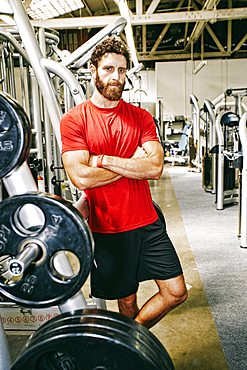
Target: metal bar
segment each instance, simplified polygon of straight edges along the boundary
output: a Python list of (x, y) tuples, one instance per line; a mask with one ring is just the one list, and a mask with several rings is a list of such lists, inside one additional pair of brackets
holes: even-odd
[(34, 243), (30, 243), (16, 256), (11, 260), (8, 266), (8, 270), (9, 274), (13, 277), (22, 275), (31, 263), (35, 261), (40, 252), (40, 247), (36, 244)]
[(9, 195), (9, 196), (20, 195), (26, 193), (30, 191), (38, 191), (37, 186), (32, 175), (29, 167), (26, 161), (18, 170), (14, 171), (11, 175), (4, 178), (2, 180), (4, 184)]
[(241, 202), (241, 244), (240, 242), (241, 247), (246, 248), (247, 248), (247, 136), (246, 127), (247, 117), (247, 113), (244, 113), (240, 120), (239, 124), (239, 128), (240, 140), (242, 145), (243, 157), (242, 181), (241, 190), (242, 199)]
[[(234, 19), (238, 20), (247, 18), (247, 7), (240, 8), (208, 10), (201, 10), (177, 12), (170, 12), (137, 15), (131, 14), (131, 24), (134, 25), (176, 23), (197, 22), (202, 23), (200, 22), (220, 21)], [(116, 16), (101, 16), (99, 17), (96, 16), (92, 17), (77, 17), (73, 18), (73, 22), (68, 18), (53, 19), (38, 21), (33, 21), (31, 22), (33, 26), (50, 28), (55, 29), (68, 29), (81, 27), (86, 28), (95, 28), (107, 26), (111, 22), (116, 19)]]
[(146, 14), (150, 14), (154, 13), (154, 12), (156, 8), (160, 2), (160, 0), (152, 0), (152, 1), (149, 6), (149, 7), (146, 12)]
[[(164, 36), (167, 32), (170, 26), (170, 24), (166, 24), (166, 25), (163, 29), (161, 33), (158, 37), (153, 47), (152, 48), (151, 52), (150, 52), (151, 54), (154, 53), (162, 40)], [(177, 7), (176, 6), (176, 10), (179, 10), (183, 4), (184, 2), (184, 0), (180, 0), (180, 1)]]
[(138, 65), (138, 61), (137, 54), (135, 47), (135, 45), (133, 35), (131, 21), (130, 15), (130, 11), (126, 0), (114, 0), (117, 5), (118, 5), (120, 12), (121, 16), (125, 18), (127, 22), (125, 29), (125, 33), (131, 56), (132, 61), (134, 66)]
[(216, 120), (216, 129), (218, 141), (219, 148), (218, 159), (218, 169), (217, 190), (217, 210), (223, 210), (224, 206), (224, 152), (223, 154), (224, 148), (224, 139), (222, 129), (220, 123), (222, 115), (226, 112), (221, 112), (218, 116)]
[[(33, 111), (33, 120), (34, 131), (35, 143), (37, 150), (37, 158), (41, 160), (42, 162), (42, 170), (38, 172), (38, 176), (41, 176), (44, 180), (44, 158), (43, 149), (42, 128), (40, 113), (41, 112), (40, 101), (40, 93), (36, 77), (33, 72), (32, 69), (30, 74), (31, 80), (31, 89), (32, 93)], [(45, 192), (44, 181), (40, 182), (39, 181), (38, 184), (39, 191)]]
[(14, 70), (13, 55), (11, 51), (9, 52), (8, 61), (8, 72), (10, 88), (10, 93), (13, 98), (16, 99), (16, 87), (15, 83)]
[(1, 56), (1, 76), (3, 80), (2, 84), (3, 90), (4, 92), (8, 93), (7, 75), (5, 60), (5, 50), (4, 45), (2, 45), (0, 46)]
[(69, 56), (62, 61), (61, 65), (65, 66), (69, 66), (70, 65), (91, 49), (100, 41), (105, 37), (110, 34), (114, 31), (114, 33), (121, 33), (127, 23), (126, 19), (122, 17), (119, 17), (109, 24), (104, 29), (100, 31), (86, 42), (82, 45)]
[(9, 0), (10, 5), (11, 5), (14, 12), (14, 18), (18, 28), (21, 37), (29, 58), (30, 62), (35, 74), (41, 90), (44, 100), (45, 104), (46, 104), (56, 137), (60, 147), (61, 147), (60, 136), (60, 121), (62, 113), (55, 96), (53, 87), (47, 72), (45, 70), (41, 65), (42, 54), (40, 48), (33, 31), (32, 27), (22, 3), (20, 0)]
[(69, 88), (76, 105), (80, 104), (84, 101), (86, 100), (86, 99), (80, 84), (71, 71), (67, 68), (53, 60), (43, 58), (41, 61), (41, 65), (44, 67), (47, 72), (51, 72), (55, 74), (61, 78), (68, 86)]
[(240, 48), (246, 40), (247, 38), (247, 33), (246, 33), (235, 48), (234, 49), (232, 53), (233, 53), (239, 50)]
[(4, 36), (15, 48), (24, 59), (30, 64), (28, 56), (26, 52), (22, 47), (16, 40), (14, 36), (9, 32), (3, 28), (1, 26), (0, 28), (0, 35)]
[(207, 30), (210, 35), (215, 43), (217, 45), (221, 52), (225, 52), (225, 49), (224, 48), (218, 39), (215, 34), (212, 30), (210, 26), (207, 23), (206, 28)]
[(21, 89), (22, 101), (22, 106), (25, 111), (26, 111), (26, 106), (25, 91), (24, 74), (23, 62), (23, 58), (22, 55), (19, 55), (20, 74)]
[[(204, 105), (209, 116), (210, 125), (209, 126), (209, 142), (210, 148), (213, 148), (216, 144), (216, 118), (212, 105), (209, 100), (206, 99), (204, 102)], [(212, 193), (215, 194), (217, 185), (216, 187), (217, 174), (216, 169), (217, 171), (216, 164), (216, 155), (214, 152), (212, 155)]]
[[(53, 162), (52, 157), (52, 144), (51, 140), (52, 134), (52, 129), (50, 120), (47, 108), (46, 106), (43, 106), (44, 119), (44, 123), (45, 139), (46, 145), (45, 149), (46, 153), (46, 176), (47, 174), (46, 182), (47, 188), (49, 193), (54, 193), (54, 187), (51, 182), (51, 181), (53, 174), (51, 170), (51, 166)], [(44, 57), (46, 53), (46, 48), (45, 33), (44, 28), (40, 28), (39, 31), (39, 39), (41, 51), (43, 55)]]

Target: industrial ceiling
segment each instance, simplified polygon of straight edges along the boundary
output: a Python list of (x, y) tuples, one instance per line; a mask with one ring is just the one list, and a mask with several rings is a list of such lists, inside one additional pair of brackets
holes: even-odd
[[(34, 26), (42, 26), (46, 28), (55, 29), (62, 35), (67, 35), (84, 31), (84, 37), (89, 38), (102, 28), (122, 14), (122, 5), (127, 4), (129, 11), (129, 19), (131, 24), (138, 60), (146, 67), (153, 68), (156, 61), (199, 60), (214, 58), (247, 58), (247, 0), (128, 0), (80, 0), (84, 7), (56, 17), (44, 20), (34, 20), (30, 17)], [(32, 0), (26, 0), (23, 3), (28, 12)], [(74, 44), (74, 48), (80, 46)]]

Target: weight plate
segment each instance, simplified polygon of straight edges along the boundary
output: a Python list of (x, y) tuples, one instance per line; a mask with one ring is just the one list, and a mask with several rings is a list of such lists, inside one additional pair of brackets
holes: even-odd
[[(89, 309), (87, 310), (79, 310), (72, 313), (64, 313), (44, 324), (34, 334), (30, 339), (32, 343), (32, 346), (38, 342), (47, 335), (51, 337), (65, 329), (71, 328), (75, 329), (81, 326), (82, 330), (95, 324), (97, 320), (97, 327), (109, 328), (110, 327), (113, 332), (113, 330), (129, 336), (130, 331), (134, 329), (134, 333), (129, 340), (133, 341), (133, 335), (138, 338), (139, 341), (147, 345), (152, 339), (152, 348), (155, 352), (154, 360), (156, 360), (158, 352), (162, 357), (163, 347), (157, 339), (158, 338), (150, 336), (151, 332), (133, 320), (123, 315), (113, 312), (97, 309)], [(151, 352), (149, 352), (149, 356), (151, 356)]]
[(21, 105), (8, 94), (0, 92), (0, 179), (12, 173), (13, 171), (21, 166), (23, 162), (27, 159), (31, 145), (31, 128), (29, 120)]
[[(0, 259), (6, 256), (16, 257), (27, 245), (37, 244), (40, 248), (40, 252), (35, 262), (31, 264), (17, 280), (6, 280), (6, 275), (2, 273), (0, 280), (0, 293), (12, 301), (23, 306), (42, 308), (61, 304), (78, 292), (86, 280), (91, 269), (93, 254), (92, 248), (93, 244), (92, 235), (87, 223), (78, 210), (69, 202), (55, 195), (50, 195), (42, 193), (29, 193), (19, 196), (15, 196), (3, 200), (0, 204)], [(62, 251), (72, 255), (77, 271), (72, 272), (67, 258)]]
[(147, 329), (133, 320), (116, 312), (111, 312), (104, 310), (85, 309), (77, 311), (73, 313), (66, 313), (52, 319), (37, 330), (34, 334), (28, 341), (11, 369), (12, 370), (35, 370), (76, 369), (99, 370), (135, 370), (139, 369), (144, 370), (175, 370), (168, 353), (156, 337)]

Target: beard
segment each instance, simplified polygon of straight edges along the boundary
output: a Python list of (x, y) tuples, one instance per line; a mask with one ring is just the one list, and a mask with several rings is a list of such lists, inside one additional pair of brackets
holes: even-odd
[[(117, 81), (113, 82), (109, 82), (105, 83), (101, 80), (97, 71), (96, 75), (95, 86), (102, 96), (107, 99), (111, 101), (117, 101), (121, 99), (124, 88), (125, 82), (122, 85), (121, 83)], [(116, 85), (118, 86), (113, 88), (109, 86), (112, 84)]]

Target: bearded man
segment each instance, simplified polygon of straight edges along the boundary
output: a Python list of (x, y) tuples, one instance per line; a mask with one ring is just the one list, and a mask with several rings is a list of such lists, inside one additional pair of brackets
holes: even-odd
[[(130, 67), (130, 55), (126, 44), (118, 38), (110, 37), (96, 46), (91, 58), (91, 72), (95, 82), (95, 90), (91, 99), (74, 108), (64, 115), (61, 122), (62, 156), (64, 166), (70, 179), (76, 188), (86, 193), (89, 205), (89, 225), (93, 234), (95, 245), (94, 261), (91, 273), (91, 290), (94, 297), (110, 300), (117, 299), (120, 313), (127, 315), (148, 328), (152, 327), (170, 311), (183, 302), (187, 296), (187, 292), (180, 263), (174, 247), (167, 234), (165, 223), (159, 218), (152, 201), (147, 179), (158, 180), (162, 173), (164, 160), (164, 152), (157, 136), (153, 117), (145, 110), (130, 104), (121, 99), (127, 71)], [(159, 291), (139, 309), (137, 302), (137, 292), (139, 283), (146, 280), (155, 280)]]

